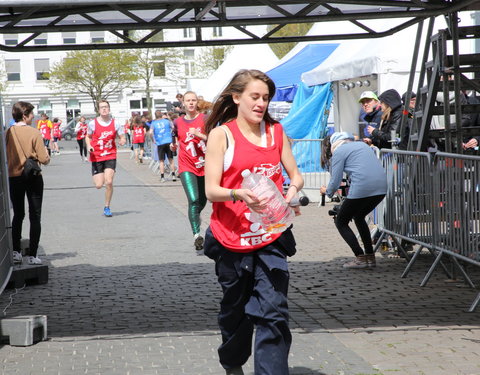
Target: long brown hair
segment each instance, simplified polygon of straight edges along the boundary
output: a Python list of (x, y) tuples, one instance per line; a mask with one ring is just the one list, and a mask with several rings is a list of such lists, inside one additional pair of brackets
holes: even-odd
[(324, 169), (329, 166), (331, 157), (332, 157), (331, 147), (330, 136), (326, 136), (323, 140), (322, 142), (321, 159), (321, 165), (323, 169)]
[[(235, 74), (230, 82), (218, 97), (213, 106), (211, 113), (206, 120), (205, 127), (206, 134), (208, 135), (211, 130), (217, 126), (234, 119), (238, 114), (237, 104), (234, 103), (233, 98), (233, 94), (242, 94), (249, 82), (253, 80), (259, 80), (267, 84), (269, 91), (268, 101), (275, 95), (275, 84), (266, 74), (258, 70), (250, 70), (242, 69)], [(270, 115), (267, 108), (263, 119), (268, 123), (273, 123), (275, 122)]]
[(389, 120), (391, 115), (392, 109), (388, 104), (384, 103), (386, 106), (386, 108), (381, 117), (381, 118), (383, 121), (387, 121)]

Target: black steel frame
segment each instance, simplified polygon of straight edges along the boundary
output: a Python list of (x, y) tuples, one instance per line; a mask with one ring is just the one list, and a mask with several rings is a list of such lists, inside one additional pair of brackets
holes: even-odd
[[(0, 44), (0, 50), (12, 52), (102, 49), (160, 48), (273, 43), (370, 38), (380, 38), (394, 33), (428, 18), (463, 10), (480, 8), (480, 0), (379, 0), (345, 1), (265, 0), (182, 1), (126, 0), (81, 0), (73, 2), (46, 0), (41, 1), (25, 0), (3, 0), (0, 5), (0, 34), (31, 34), (14, 45)], [(275, 37), (274, 33), (290, 23), (332, 22), (335, 21), (351, 21), (365, 31), (347, 35), (331, 34)], [(108, 31), (117, 37), (117, 42), (84, 44), (34, 45), (28, 44), (43, 32)], [(195, 35), (194, 39), (154, 42), (149, 40), (163, 29), (195, 28)], [(206, 39), (202, 32), (204, 28), (234, 26), (243, 33), (242, 38), (226, 39)], [(408, 20), (395, 27), (380, 31), (374, 30), (361, 23), (366, 19), (408, 18)], [(249, 25), (278, 25), (263, 35), (257, 35), (244, 28)], [(138, 41), (129, 37), (129, 30), (151, 30), (147, 36)]]

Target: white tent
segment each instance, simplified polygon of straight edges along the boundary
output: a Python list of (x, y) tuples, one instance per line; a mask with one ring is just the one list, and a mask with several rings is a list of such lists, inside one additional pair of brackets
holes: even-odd
[[(391, 88), (395, 89), (402, 95), (407, 88), (417, 30), (418, 26), (414, 25), (391, 36), (375, 39), (346, 40), (321, 64), (312, 70), (302, 74), (302, 81), (309, 86), (317, 85), (333, 81), (335, 95), (334, 102), (336, 130), (349, 131), (358, 134), (358, 119), (360, 110), (358, 99), (363, 90), (371, 90), (380, 93)], [(375, 20), (377, 32), (383, 21), (384, 26), (379, 30), (385, 30), (394, 26), (391, 20)], [(443, 18), (438, 17), (435, 23), (435, 30), (447, 28)], [(345, 23), (341, 33), (354, 33), (352, 26)], [(471, 17), (465, 13), (462, 18), (462, 25), (471, 24)], [(467, 54), (471, 46), (464, 43), (460, 45), (460, 50)], [(424, 43), (422, 38), (419, 57), (421, 60)], [(413, 91), (417, 90), (417, 82), (414, 81)], [(424, 24), (424, 34), (428, 25)], [(417, 73), (421, 65), (417, 64)]]
[(236, 72), (241, 69), (257, 69), (263, 71), (268, 71), (277, 65), (278, 59), (269, 46), (265, 44), (260, 44), (256, 45), (236, 45), (227, 56), (225, 60), (220, 66), (196, 91), (206, 99), (204, 100), (212, 101), (222, 90), (228, 83)]

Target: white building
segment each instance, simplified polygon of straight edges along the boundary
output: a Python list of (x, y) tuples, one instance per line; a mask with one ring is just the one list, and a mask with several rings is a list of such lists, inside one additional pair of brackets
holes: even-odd
[[(31, 102), (35, 107), (35, 114), (46, 112), (51, 119), (58, 117), (65, 123), (81, 114), (91, 116), (95, 113), (93, 100), (85, 94), (73, 92), (57, 92), (49, 87), (47, 73), (54, 64), (62, 59), (67, 53), (63, 51), (47, 52), (0, 52), (0, 62), (4, 63), (4, 67), (6, 74), (7, 86), (2, 98), (4, 121), (9, 122), (12, 104), (19, 100)], [(198, 78), (198, 73), (196, 69), (196, 60), (202, 51), (202, 47), (180, 48), (178, 54), (183, 61), (182, 67), (184, 74), (180, 80), (174, 81), (168, 79), (170, 67), (163, 61), (158, 61), (151, 84), (151, 94), (154, 109), (166, 109), (166, 102), (174, 102), (176, 93), (182, 93), (190, 87), (189, 81)], [(108, 98), (111, 105), (112, 114), (122, 122), (129, 118), (133, 112), (142, 113), (147, 113), (145, 85), (142, 80), (133, 86), (125, 89)], [(86, 43), (100, 43), (107, 42), (116, 37), (109, 33), (100, 31), (90, 32), (70, 32), (42, 34), (27, 43), (27, 45), (46, 45)], [(217, 27), (204, 31), (205, 38), (218, 38), (223, 39), (238, 36), (242, 32), (230, 27), (224, 28)], [(195, 29), (171, 29), (164, 31), (163, 37), (165, 41), (172, 40), (179, 40), (179, 35), (185, 39), (195, 39)], [(5, 34), (0, 36), (6, 45), (13, 46), (29, 37), (29, 34)], [(262, 26), (248, 29), (260, 33), (266, 29)]]

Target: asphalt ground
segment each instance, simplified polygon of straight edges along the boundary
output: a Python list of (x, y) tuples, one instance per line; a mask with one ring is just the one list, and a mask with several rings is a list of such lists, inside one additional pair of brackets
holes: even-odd
[[(30, 285), (20, 290), (6, 290), (0, 297), (0, 305), (6, 317), (41, 314), (48, 316), (48, 340), (29, 347), (0, 346), (0, 370), (2, 374), (223, 374), (216, 352), (220, 339), (216, 319), (221, 292), (216, 280), (213, 261), (195, 254), (187, 214), (187, 203), (180, 181), (163, 183), (145, 164), (136, 165), (126, 150), (119, 154), (112, 208), (113, 218), (102, 216), (104, 192), (95, 189), (91, 180), (90, 164), (81, 162), (75, 150), (76, 142), (62, 141), (62, 154), (54, 157), (50, 165), (44, 168), (45, 188), (40, 256), (49, 267), (49, 283), (42, 285)], [(299, 252), (290, 259), (291, 278), (289, 296), (293, 341), (289, 361), (291, 374), (342, 375), (385, 375), (389, 374), (448, 375), (480, 375), (480, 347), (479, 312), (465, 312), (478, 292), (468, 287), (460, 280), (450, 281), (439, 268), (425, 288), (418, 285), (432, 262), (431, 256), (423, 253), (406, 279), (399, 278), (407, 263), (388, 252), (377, 255), (377, 268), (372, 270), (344, 270), (341, 265), (351, 258), (350, 250), (339, 236), (325, 207), (309, 204), (296, 219), (294, 227)], [(210, 210), (208, 204), (202, 215), (202, 228), (207, 228)], [(474, 282), (479, 280), (480, 272), (476, 267), (468, 267)], [(245, 365), (246, 374), (253, 374), (253, 359)]]

